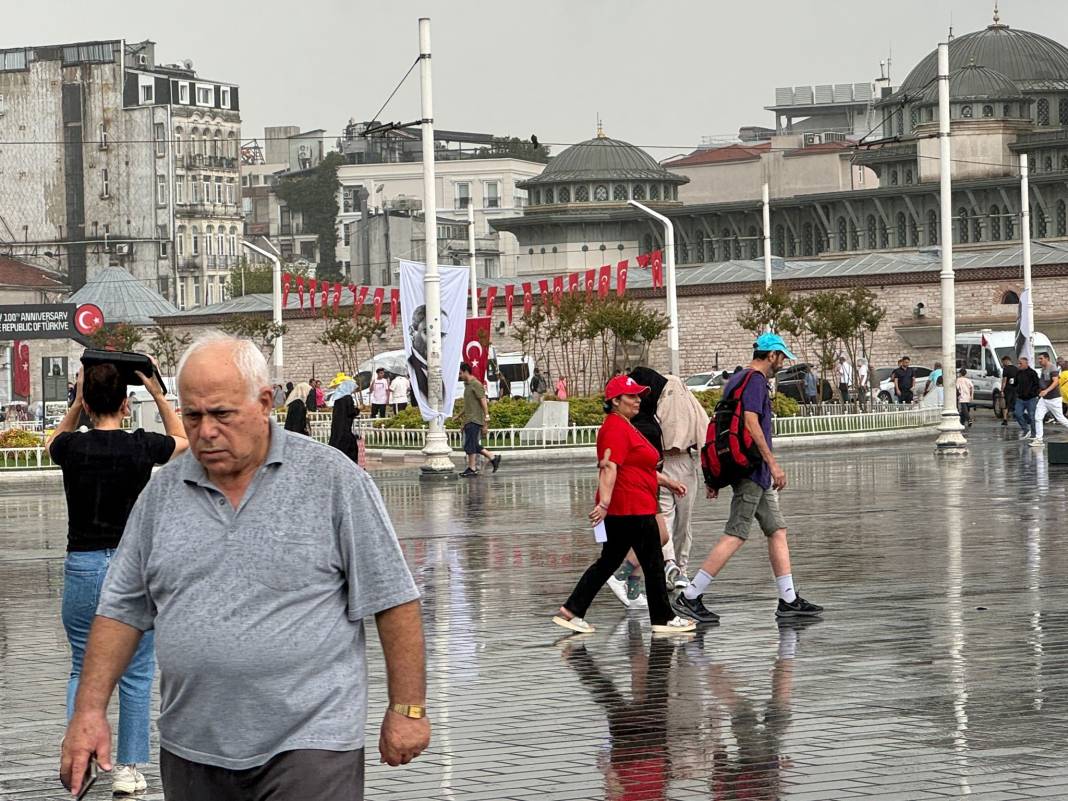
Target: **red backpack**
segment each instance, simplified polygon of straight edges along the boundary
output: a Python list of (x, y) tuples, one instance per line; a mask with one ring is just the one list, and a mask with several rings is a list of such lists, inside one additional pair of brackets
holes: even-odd
[(754, 371), (749, 369), (741, 380), (716, 406), (709, 423), (706, 436), (706, 442), (701, 451), (701, 462), (705, 483), (710, 488), (718, 490), (749, 476), (759, 467), (762, 461), (758, 448), (745, 426), (745, 410), (742, 403), (742, 397)]

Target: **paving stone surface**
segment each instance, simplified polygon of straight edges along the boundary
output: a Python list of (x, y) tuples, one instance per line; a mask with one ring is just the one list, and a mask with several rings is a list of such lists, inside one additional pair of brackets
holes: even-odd
[[(1044, 452), (1021, 445), (984, 417), (972, 433), (968, 458), (938, 459), (926, 441), (785, 455), (790, 486), (781, 500), (791, 528), (795, 580), (802, 594), (827, 607), (824, 621), (808, 626), (778, 626), (773, 616), (776, 589), (757, 533), (714, 584), (710, 597), (723, 622), (688, 639), (652, 639), (644, 612), (625, 611), (605, 589), (587, 615), (598, 631), (584, 640), (566, 639), (548, 619), (595, 554), (591, 535), (583, 523), (594, 487), (593, 470), (526, 463), (466, 482), (421, 485), (411, 470), (375, 473), (424, 596), (434, 743), (422, 758), (402, 769), (377, 764), (377, 727), (384, 702), (384, 671), (372, 625), (369, 638), (371, 701), (366, 797), (379, 801), (550, 801), (556, 799), (790, 799), (796, 801), (839, 799), (1068, 799), (1068, 770), (1063, 757), (1068, 711), (1068, 467), (1049, 466)], [(56, 779), (69, 653), (59, 616), (66, 509), (59, 484), (0, 485), (0, 800), (65, 799)], [(699, 560), (723, 529), (728, 503), (697, 500), (695, 559)], [(146, 799), (162, 799), (154, 759)], [(109, 783), (103, 781), (90, 798), (109, 798)]]

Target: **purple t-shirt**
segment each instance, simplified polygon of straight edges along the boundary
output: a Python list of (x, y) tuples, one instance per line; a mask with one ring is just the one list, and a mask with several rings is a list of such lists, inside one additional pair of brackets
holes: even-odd
[[(761, 429), (770, 451), (772, 447), (772, 412), (768, 380), (761, 372), (747, 369), (731, 377), (724, 388), (724, 395), (728, 394), (743, 381), (748, 374), (753, 373), (742, 395), (742, 405), (746, 412), (753, 412), (759, 414)], [(762, 460), (760, 465), (749, 478), (764, 489), (769, 489), (771, 485), (770, 467)]]

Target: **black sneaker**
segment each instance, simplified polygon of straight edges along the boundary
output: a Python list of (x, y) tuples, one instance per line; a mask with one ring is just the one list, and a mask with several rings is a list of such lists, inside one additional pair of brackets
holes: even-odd
[(798, 595), (793, 603), (788, 603), (780, 598), (776, 612), (776, 617), (782, 618), (803, 617), (812, 617), (820, 615), (823, 611), (823, 607), (808, 602)]
[(491, 461), (492, 471), (494, 474), (498, 471), (501, 461), (501, 456), (496, 454)]
[(478, 475), (476, 471), (470, 468), (468, 468), (459, 474), (459, 477), (472, 477)]
[(700, 623), (715, 623), (719, 621), (719, 615), (707, 609), (702, 602), (703, 595), (700, 595), (696, 598), (692, 600), (688, 599), (681, 591), (672, 602), (672, 607), (678, 614), (687, 618), (692, 619)]

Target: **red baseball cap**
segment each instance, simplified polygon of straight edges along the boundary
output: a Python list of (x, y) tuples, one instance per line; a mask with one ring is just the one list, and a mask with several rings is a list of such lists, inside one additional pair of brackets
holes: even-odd
[(639, 384), (630, 377), (626, 375), (620, 375), (611, 379), (606, 386), (605, 391), (605, 399), (608, 400), (624, 395), (636, 395), (640, 396), (649, 392), (651, 388)]

